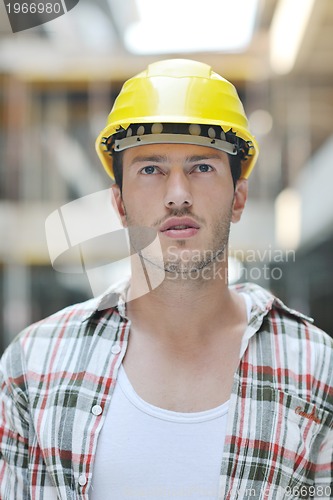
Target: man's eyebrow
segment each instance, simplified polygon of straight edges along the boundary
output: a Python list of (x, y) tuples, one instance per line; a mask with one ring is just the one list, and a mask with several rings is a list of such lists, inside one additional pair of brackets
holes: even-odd
[(219, 159), (223, 158), (217, 153), (211, 153), (213, 154), (197, 155), (191, 155), (186, 157), (186, 162), (190, 163), (192, 162), (196, 162), (204, 160), (215, 159)]
[(131, 164), (132, 165), (139, 162), (163, 162), (167, 161), (167, 156), (165, 155), (145, 155), (141, 154), (136, 156), (132, 159)]

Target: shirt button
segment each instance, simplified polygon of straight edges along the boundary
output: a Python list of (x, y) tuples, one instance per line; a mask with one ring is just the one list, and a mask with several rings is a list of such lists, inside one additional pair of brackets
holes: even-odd
[(97, 416), (101, 414), (102, 412), (103, 411), (101, 406), (99, 405), (94, 405), (91, 410), (94, 415)]
[(119, 354), (121, 350), (121, 347), (118, 345), (114, 345), (113, 347), (112, 345), (111, 352), (114, 354)]
[(82, 475), (79, 476), (78, 481), (80, 485), (80, 486), (84, 486), (87, 482), (87, 480), (86, 476), (82, 474)]

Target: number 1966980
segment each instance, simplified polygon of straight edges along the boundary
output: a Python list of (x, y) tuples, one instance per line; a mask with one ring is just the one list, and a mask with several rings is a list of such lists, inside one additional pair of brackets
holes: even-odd
[(62, 5), (59, 3), (53, 3), (49, 2), (45, 3), (44, 2), (32, 3), (23, 2), (23, 3), (16, 2), (12, 4), (10, 3), (6, 4), (8, 14), (33, 14), (37, 13), (42, 14), (44, 13), (49, 14), (58, 14), (62, 12)]

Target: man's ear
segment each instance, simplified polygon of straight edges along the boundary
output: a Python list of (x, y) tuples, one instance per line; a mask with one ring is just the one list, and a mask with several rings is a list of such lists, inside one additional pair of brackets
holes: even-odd
[(121, 191), (118, 185), (114, 183), (111, 187), (112, 191), (112, 205), (115, 211), (118, 216), (124, 227), (127, 227), (126, 214), (125, 208), (122, 197)]
[(238, 222), (240, 219), (246, 203), (248, 192), (248, 183), (247, 179), (239, 179), (236, 184), (236, 188), (235, 190), (233, 204), (231, 221), (234, 223)]

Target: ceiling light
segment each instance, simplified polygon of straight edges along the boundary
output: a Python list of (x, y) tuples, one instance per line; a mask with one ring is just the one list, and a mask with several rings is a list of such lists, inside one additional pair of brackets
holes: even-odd
[(124, 42), (126, 47), (130, 52), (138, 54), (157, 54), (195, 52), (220, 51), (233, 52), (244, 50), (251, 41), (259, 0), (206, 0), (203, 4), (202, 0), (168, 0), (168, 2), (158, 2), (154, 0), (136, 0), (136, 6), (139, 20), (130, 24), (124, 32)]
[(293, 67), (307, 27), (313, 11), (315, 0), (280, 0), (276, 8), (270, 31), (270, 57), (272, 67), (276, 73), (283, 74), (290, 72)]
[(254, 111), (250, 114), (249, 119), (250, 130), (256, 135), (264, 135), (268, 134), (271, 130), (273, 125), (273, 119), (271, 114), (267, 110), (259, 109)]
[(275, 217), (276, 239), (277, 243), (281, 248), (288, 249), (295, 249), (299, 246), (301, 233), (301, 215), (302, 211), (301, 206), (301, 201), (299, 193), (295, 190), (291, 188), (287, 188), (281, 192), (276, 199), (275, 204)]

